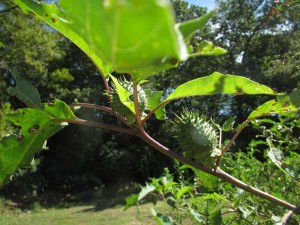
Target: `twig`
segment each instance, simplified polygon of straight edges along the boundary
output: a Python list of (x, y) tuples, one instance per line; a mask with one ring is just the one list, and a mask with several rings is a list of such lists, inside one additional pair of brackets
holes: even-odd
[(126, 118), (125, 118), (121, 116), (110, 108), (109, 107), (101, 106), (95, 104), (85, 103), (73, 103), (75, 104), (71, 104), (68, 106), (72, 108), (77, 107), (81, 107), (95, 109), (103, 111), (111, 114), (117, 118), (120, 121), (128, 126), (132, 128), (134, 128), (134, 126), (128, 124)]
[(124, 128), (114, 126), (100, 123), (91, 121), (89, 121), (81, 119), (55, 119), (55, 121), (65, 122), (75, 124), (83, 125), (88, 126), (105, 129), (119, 132), (124, 133), (135, 135), (139, 135), (138, 134), (137, 130)]
[(144, 125), (147, 120), (160, 108), (168, 104), (171, 100), (169, 101), (164, 101), (157, 105), (154, 109), (150, 111), (147, 115), (142, 121), (142, 125)]
[(171, 150), (159, 143), (147, 134), (144, 130), (140, 130), (138, 136), (142, 139), (147, 143), (159, 151), (166, 155), (183, 163), (191, 166), (202, 171), (217, 177), (221, 178), (221, 179), (230, 183), (239, 188), (240, 188), (257, 196), (272, 202), (276, 204), (291, 210), (293, 210), (297, 207), (287, 202), (277, 198), (269, 194), (249, 185), (239, 180), (227, 173), (220, 169), (219, 167), (215, 168), (210, 168), (206, 167), (203, 165), (186, 158), (179, 154)]
[(294, 213), (299, 214), (300, 212), (300, 206), (297, 206), (294, 210), (290, 210), (289, 212), (285, 214), (282, 220), (282, 225), (287, 225), (289, 221), (292, 217), (292, 216)]

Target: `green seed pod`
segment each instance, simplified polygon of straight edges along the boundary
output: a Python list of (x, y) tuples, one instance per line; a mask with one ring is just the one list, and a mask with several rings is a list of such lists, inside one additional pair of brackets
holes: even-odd
[(201, 163), (207, 166), (212, 167), (214, 166), (214, 156), (218, 155), (218, 151), (217, 147), (218, 143), (218, 134), (214, 126), (205, 116), (200, 116), (198, 113), (185, 111), (175, 119), (173, 130), (174, 130), (174, 136), (177, 140), (180, 148), (186, 157), (193, 158), (196, 162)]

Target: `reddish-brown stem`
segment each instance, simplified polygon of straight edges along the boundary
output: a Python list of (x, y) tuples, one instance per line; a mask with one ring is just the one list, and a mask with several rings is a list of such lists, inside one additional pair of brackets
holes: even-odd
[(128, 126), (132, 128), (134, 128), (134, 126), (128, 125), (127, 120), (121, 116), (117, 113), (112, 110), (111, 108), (103, 106), (95, 105), (96, 104), (82, 103), (75, 103), (68, 106), (72, 108), (77, 107), (81, 107), (95, 109), (99, 110), (104, 111), (113, 115), (114, 116), (120, 121)]
[(138, 135), (138, 134), (137, 130), (124, 128), (114, 126), (100, 123), (91, 121), (89, 121), (81, 119), (56, 119), (56, 121), (65, 122), (69, 123), (82, 125), (94, 127), (104, 129), (120, 132), (134, 135)]
[(151, 137), (142, 129), (139, 133), (138, 136), (142, 139), (147, 143), (159, 151), (166, 155), (183, 163), (191, 166), (202, 171), (217, 177), (221, 178), (221, 179), (230, 183), (239, 188), (240, 188), (257, 196), (270, 201), (276, 204), (291, 210), (295, 210), (296, 208), (297, 207), (287, 202), (277, 198), (269, 194), (249, 185), (235, 178), (229, 174), (225, 172), (218, 167), (214, 168), (208, 168), (204, 166), (186, 158), (177, 153), (172, 151), (166, 147), (159, 143)]
[(165, 105), (166, 105), (171, 101), (166, 101), (162, 102), (159, 104), (152, 110), (148, 113), (146, 117), (142, 120), (142, 124), (143, 126), (146, 122), (157, 110)]
[(95, 109), (103, 111), (110, 113), (112, 113), (112, 109), (108, 107), (96, 105), (97, 104), (83, 103), (73, 103), (75, 104), (70, 104), (69, 107), (73, 108), (77, 107), (81, 107)]

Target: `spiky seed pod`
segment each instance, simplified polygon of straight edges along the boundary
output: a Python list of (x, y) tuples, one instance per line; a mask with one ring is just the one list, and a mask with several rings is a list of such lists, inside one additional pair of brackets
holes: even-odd
[[(135, 119), (135, 116), (128, 107), (125, 106), (121, 101), (115, 87), (113, 86), (111, 91), (112, 99), (112, 107), (114, 111), (119, 113), (122, 116), (128, 120), (126, 121), (130, 124), (134, 123)], [(139, 107), (141, 114), (146, 110), (147, 106), (147, 97), (144, 90), (139, 86), (138, 87), (138, 95)], [(133, 96), (133, 84), (132, 82), (128, 81), (124, 78), (118, 80), (119, 84), (130, 93), (132, 94), (129, 98), (130, 98), (131, 101), (134, 101)]]
[(196, 162), (201, 163), (207, 166), (212, 167), (214, 166), (214, 157), (216, 153), (218, 142), (218, 133), (215, 128), (212, 122), (208, 121), (205, 116), (201, 116), (197, 113), (193, 112), (189, 112), (185, 110), (181, 115), (176, 118), (173, 128), (174, 132), (174, 136), (177, 140), (180, 148), (186, 157), (189, 157), (195, 160)]

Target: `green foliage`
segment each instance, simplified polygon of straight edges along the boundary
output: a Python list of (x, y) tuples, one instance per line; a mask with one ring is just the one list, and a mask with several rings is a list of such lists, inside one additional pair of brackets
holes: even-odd
[(16, 86), (14, 87), (9, 87), (7, 91), (9, 95), (15, 96), (21, 101), (25, 103), (29, 108), (42, 108), (40, 96), (36, 88), (30, 83), (20, 76), (17, 70), (14, 70), (12, 74), (12, 75), (15, 80)]
[(2, 138), (8, 134), (12, 128), (11, 124), (9, 124), (9, 123), (5, 117), (5, 114), (11, 113), (11, 104), (8, 102), (6, 102), (0, 105), (0, 140), (1, 142)]
[[(199, 69), (212, 75), (193, 79), (177, 76), (172, 86), (164, 92), (140, 87), (145, 83), (145, 79), (176, 66), (181, 70), (187, 57), (221, 55), (228, 52), (221, 47), (217, 47), (198, 35), (199, 28), (205, 29), (205, 25), (215, 12), (211, 12), (197, 19), (180, 23), (176, 25), (170, 1), (144, 0), (140, 1), (128, 0), (124, 1), (110, 0), (99, 2), (95, 0), (74, 2), (60, 0), (60, 9), (53, 4), (43, 4), (39, 2), (27, 0), (14, 0), (24, 11), (41, 19), (71, 40), (91, 58), (100, 71), (111, 108), (83, 103), (76, 103), (73, 107), (80, 106), (102, 111), (116, 117), (119, 121), (113, 125), (103, 123), (102, 114), (95, 113), (95, 118), (101, 122), (93, 122), (76, 118), (71, 110), (64, 102), (57, 100), (53, 103), (41, 104), (37, 91), (15, 74), (17, 86), (9, 89), (11, 94), (16, 95), (31, 108), (21, 109), (16, 113), (7, 116), (16, 126), (21, 126), (20, 135), (6, 137), (0, 145), (0, 184), (5, 183), (18, 168), (28, 166), (37, 152), (42, 148), (45, 140), (62, 128), (66, 121), (135, 135), (169, 157), (177, 159), (222, 179), (291, 210), (296, 207), (286, 202), (277, 200), (282, 197), (274, 190), (278, 187), (297, 191), (297, 187), (284, 186), (274, 179), (276, 186), (264, 187), (268, 176), (277, 166), (283, 173), (280, 182), (287, 177), (298, 183), (298, 171), (292, 166), (283, 168), (283, 152), (268, 136), (265, 142), (250, 142), (254, 145), (261, 144), (269, 146), (265, 154), (271, 159), (271, 164), (258, 162), (254, 157), (248, 157), (240, 153), (228, 157), (220, 164), (222, 156), (232, 145), (241, 131), (251, 121), (265, 115), (295, 113), (299, 111), (299, 89), (288, 95), (280, 94), (271, 88), (242, 76), (224, 75), (215, 71), (214, 65), (223, 64), (216, 61), (209, 70), (204, 66), (194, 68), (198, 77)], [(127, 199), (125, 209), (140, 201), (150, 194), (158, 191), (158, 196), (179, 212), (174, 220), (152, 209), (152, 213), (158, 224), (172, 224), (176, 221), (182, 223), (186, 215), (199, 223), (216, 224), (245, 221), (249, 223), (255, 221), (267, 222), (269, 217), (278, 219), (278, 206), (271, 206), (272, 214), (265, 202), (256, 204), (254, 198), (247, 201), (242, 198), (242, 191), (222, 183), (218, 187), (217, 180), (192, 168), (192, 180), (183, 178), (185, 173), (191, 172), (189, 166), (179, 169), (179, 182), (167, 171), (162, 178), (154, 179), (138, 194)], [(281, 57), (274, 57), (266, 50), (261, 53), (257, 53), (261, 44), (258, 37), (266, 41), (278, 34), (264, 29), (262, 1), (243, 1), (235, 2), (231, 0), (227, 2), (219, 1), (221, 7), (218, 17), (214, 18), (216, 23), (215, 36), (229, 49), (224, 68), (228, 71), (236, 71), (252, 78), (261, 78), (265, 68), (253, 67), (254, 61), (259, 61), (259, 65), (266, 65), (267, 56), (276, 61)], [(228, 131), (233, 130), (234, 117), (227, 120), (222, 128), (196, 113), (185, 111), (173, 122), (173, 128), (179, 147), (184, 152), (183, 156), (167, 148), (148, 135), (145, 129), (150, 127), (145, 123), (154, 113), (158, 119), (166, 118), (164, 107), (172, 101), (179, 99), (184, 102), (186, 97), (216, 95), (220, 102), (225, 95), (262, 95), (277, 96), (276, 100), (269, 101), (261, 105), (249, 115), (248, 119), (241, 125), (229, 143), (221, 150), (222, 144), (214, 127)], [(75, 63), (70, 66), (73, 70), (63, 67), (53, 68), (48, 76), (51, 80), (46, 86), (60, 93), (60, 83), (77, 82), (73, 72), (82, 68)], [(238, 181), (222, 170), (220, 165), (245, 182), (250, 182), (254, 186), (261, 185), (277, 198), (268, 195)], [(129, 74), (130, 80), (116, 78), (108, 73), (114, 71)], [(250, 161), (257, 166), (247, 175), (241, 166), (233, 163), (240, 160), (244, 168), (251, 166)], [(105, 146), (110, 155), (119, 155), (115, 149), (109, 149), (117, 145), (113, 142)], [(291, 165), (298, 162), (298, 153), (294, 153), (286, 163)], [(258, 182), (250, 177), (255, 172), (260, 172), (263, 182)], [(177, 81), (182, 79), (190, 80), (177, 87)], [(240, 19), (236, 11), (242, 12), (247, 19)], [(239, 120), (241, 110), (233, 110)], [(227, 35), (238, 29), (239, 35)], [(112, 79), (113, 87), (109, 88), (108, 78)], [(231, 97), (228, 104), (235, 102), (237, 98)], [(294, 193), (286, 197), (292, 202), (296, 199), (290, 199)], [(234, 104), (244, 110), (243, 105)], [(261, 216), (259, 206), (265, 214)], [(196, 59), (192, 65), (199, 64)], [(284, 70), (277, 70), (279, 75)], [(247, 108), (247, 115), (252, 110)], [(250, 72), (256, 75), (249, 76)], [(260, 171), (259, 166), (265, 170)]]
[(49, 25), (57, 30), (74, 43), (91, 58), (96, 65), (103, 70), (104, 74), (108, 74), (111, 70), (110, 66), (104, 65), (103, 64), (102, 60), (97, 53), (93, 50), (82, 36), (72, 29), (70, 21), (72, 21), (65, 12), (58, 8), (54, 3), (50, 4), (46, 4), (39, 2), (28, 0), (15, 0), (15, 3), (19, 5), (24, 13), (28, 13), (37, 17), (45, 22)]
[(175, 137), (181, 150), (187, 157), (195, 159), (195, 161), (201, 163), (210, 167), (214, 167), (214, 162), (213, 158), (220, 154), (219, 150), (217, 149), (218, 141), (218, 134), (215, 127), (212, 124), (212, 122), (208, 121), (206, 117), (201, 116), (197, 113), (193, 112), (184, 111), (181, 115), (177, 117), (173, 127)]
[(6, 115), (6, 117), (16, 125), (21, 127), (20, 133), (16, 136), (12, 135), (5, 137), (0, 145), (0, 184), (2, 185), (9, 181), (10, 177), (17, 169), (30, 166), (35, 154), (41, 150), (45, 144), (45, 141), (51, 136), (63, 128), (66, 124), (62, 123), (59, 119), (72, 119), (76, 118), (72, 112), (66, 104), (58, 100), (51, 104), (44, 104), (43, 109), (37, 108), (30, 108), (20, 109), (15, 113)]

